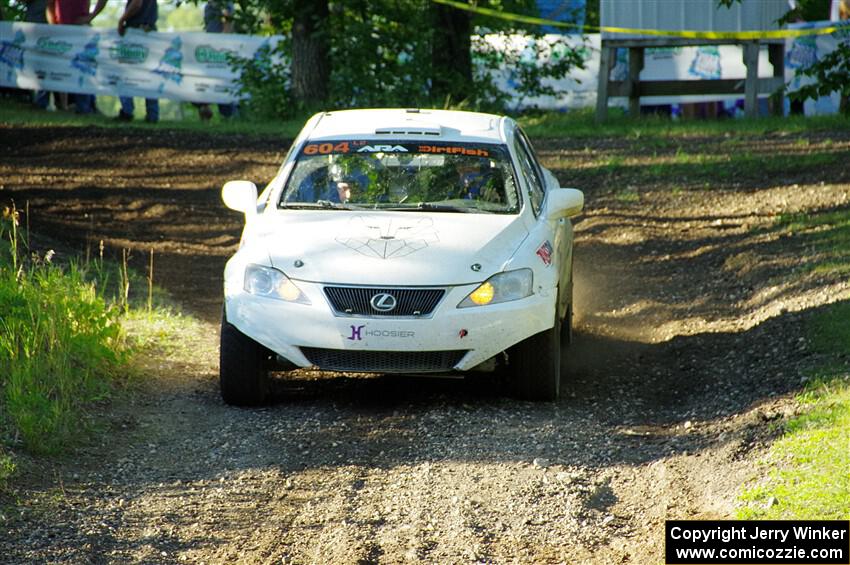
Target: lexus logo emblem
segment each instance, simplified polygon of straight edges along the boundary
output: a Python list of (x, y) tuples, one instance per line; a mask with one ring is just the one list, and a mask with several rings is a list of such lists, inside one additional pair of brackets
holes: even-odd
[(378, 293), (373, 296), (370, 301), (370, 304), (373, 309), (380, 312), (389, 312), (395, 309), (397, 305), (397, 300), (393, 295), (386, 293)]

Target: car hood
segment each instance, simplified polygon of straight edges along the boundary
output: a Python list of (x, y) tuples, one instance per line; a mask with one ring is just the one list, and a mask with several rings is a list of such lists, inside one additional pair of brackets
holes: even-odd
[(518, 215), (406, 212), (316, 211), (280, 211), (259, 216), (254, 236), (266, 249), (273, 266), (281, 270), (293, 279), (326, 283), (364, 285), (435, 286), (477, 283), (499, 271), (529, 233)]

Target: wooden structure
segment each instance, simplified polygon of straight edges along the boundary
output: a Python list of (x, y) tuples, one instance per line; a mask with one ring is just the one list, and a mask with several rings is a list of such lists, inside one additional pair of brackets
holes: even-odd
[[(602, 32), (600, 70), (598, 85), (596, 115), (597, 122), (606, 120), (609, 98), (615, 96), (628, 97), (630, 115), (639, 116), (641, 96), (742, 94), (745, 101), (745, 116), (758, 116), (758, 94), (772, 94), (780, 91), (784, 84), (784, 39), (760, 40), (706, 39), (617, 34)], [(717, 7), (716, 0), (690, 0), (686, 2), (666, 0), (600, 0), (601, 22), (603, 28), (607, 26), (637, 29), (659, 29), (713, 31), (778, 30), (776, 22), (787, 10), (786, 0), (762, 0), (758, 2), (735, 4), (730, 8)], [(644, 61), (644, 52), (646, 48), (716, 45), (741, 45), (747, 77), (740, 79), (640, 81), (640, 75)], [(616, 51), (619, 47), (628, 50), (628, 75), (625, 81), (610, 81), (610, 73), (616, 60)], [(768, 48), (768, 58), (773, 67), (773, 77), (758, 78), (759, 50), (765, 44)], [(781, 113), (783, 104), (780, 98), (773, 109)]]

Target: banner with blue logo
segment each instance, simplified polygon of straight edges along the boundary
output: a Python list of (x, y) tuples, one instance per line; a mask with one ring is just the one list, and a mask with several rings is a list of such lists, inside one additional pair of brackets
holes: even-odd
[[(275, 47), (281, 36), (262, 37), (234, 34), (213, 34), (198, 32), (142, 32), (131, 28), (122, 38), (113, 29), (9, 22), (0, 22), (0, 86), (79, 93), (166, 98), (195, 102), (224, 103), (235, 102), (238, 77), (228, 62), (228, 54), (252, 59), (262, 47)], [(516, 88), (516, 69), (504, 66), (493, 74), (497, 85), (512, 97), (516, 109), (531, 107), (561, 110), (595, 106), (600, 46), (600, 34), (544, 36), (543, 41), (565, 41), (570, 48), (579, 49), (584, 59), (584, 69), (574, 69), (569, 76), (548, 83), (556, 89), (557, 95), (520, 98)], [(646, 50), (641, 80), (708, 80), (746, 77), (741, 48), (735, 45), (650, 48)], [(793, 91), (805, 80), (796, 73), (849, 39), (845, 30), (841, 33), (786, 39), (786, 82)], [(530, 42), (539, 40), (521, 35), (489, 34), (475, 37), (473, 43), (476, 49), (502, 53), (511, 51), (533, 58)], [(644, 96), (642, 104), (668, 104), (716, 100), (735, 101), (736, 95)], [(838, 112), (838, 94), (805, 104), (806, 115)], [(625, 81), (628, 68), (626, 49), (619, 49), (610, 78)], [(770, 77), (773, 73), (765, 46), (760, 52), (759, 77)], [(791, 25), (813, 27), (831, 25), (832, 21)], [(548, 56), (559, 57), (558, 49), (549, 49)], [(625, 99), (613, 102), (625, 106)]]
[(12, 22), (0, 22), (0, 86), (76, 93), (165, 98), (195, 102), (228, 103), (237, 101), (237, 76), (228, 62), (229, 55), (252, 59), (261, 47), (276, 45), (281, 36), (261, 37), (237, 34), (214, 34), (199, 32), (146, 32), (129, 28), (122, 38), (114, 29)]
[[(830, 34), (806, 36), (786, 40), (785, 63), (785, 76), (789, 91), (794, 91), (807, 84), (814, 82), (814, 78), (804, 76), (798, 73), (801, 69), (805, 69), (836, 49), (840, 43), (850, 41), (850, 33), (846, 29)], [(825, 115), (838, 113), (840, 106), (840, 94), (835, 92), (828, 96), (821, 97), (815, 100), (809, 99), (804, 102), (804, 115)], [(791, 29), (801, 29), (827, 27), (835, 23), (830, 21), (795, 23), (787, 26)], [(790, 104), (786, 99), (786, 114)]]

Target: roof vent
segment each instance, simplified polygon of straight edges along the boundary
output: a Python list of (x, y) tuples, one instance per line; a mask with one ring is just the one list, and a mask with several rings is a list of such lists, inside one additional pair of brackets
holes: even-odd
[(412, 124), (393, 127), (378, 128), (374, 131), (376, 135), (398, 135), (441, 136), (441, 128), (438, 126), (432, 126), (419, 124), (413, 125)]

